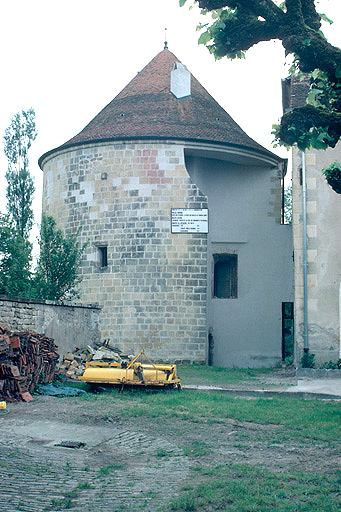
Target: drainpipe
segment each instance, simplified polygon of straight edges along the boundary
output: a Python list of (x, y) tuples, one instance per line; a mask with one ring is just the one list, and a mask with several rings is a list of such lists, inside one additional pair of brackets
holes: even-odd
[(303, 227), (303, 273), (304, 295), (304, 329), (303, 333), (304, 347), (304, 352), (307, 353), (309, 352), (308, 336), (308, 301), (307, 278), (307, 231), (306, 196), (306, 156), (303, 150), (301, 154), (302, 158), (302, 205)]
[(341, 360), (341, 283), (340, 281), (339, 292), (339, 357)]

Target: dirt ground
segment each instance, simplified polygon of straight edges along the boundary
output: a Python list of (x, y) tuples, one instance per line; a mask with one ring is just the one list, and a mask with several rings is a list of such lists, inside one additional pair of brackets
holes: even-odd
[(97, 415), (88, 414), (91, 403), (71, 399), (46, 396), (37, 396), (32, 403), (14, 403), (8, 405), (8, 414), (0, 416), (0, 511), (13, 512), (24, 511), (29, 512), (70, 509), (76, 512), (156, 511), (176, 495), (181, 486), (192, 478), (192, 469), (197, 466), (202, 467), (224, 463), (246, 463), (275, 471), (310, 471), (322, 474), (333, 474), (340, 464), (339, 451), (328, 443), (308, 441), (287, 442), (281, 428), (274, 425), (260, 425), (226, 419), (220, 423), (193, 423), (187, 420), (158, 420), (142, 417), (127, 419), (121, 417), (118, 402), (116, 415), (111, 413), (108, 417), (104, 409)]

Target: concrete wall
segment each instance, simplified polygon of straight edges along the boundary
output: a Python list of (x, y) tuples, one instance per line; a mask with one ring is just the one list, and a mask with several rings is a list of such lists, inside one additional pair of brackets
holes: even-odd
[[(142, 346), (153, 359), (205, 361), (207, 332), (206, 325), (207, 253), (207, 234), (171, 234), (171, 208), (207, 208), (207, 199), (190, 179), (185, 166), (183, 144), (170, 142), (158, 143), (137, 143), (87, 145), (56, 153), (44, 161), (43, 211), (56, 219), (59, 227), (68, 232), (81, 228), (81, 239), (89, 242), (81, 268), (83, 280), (80, 287), (81, 301), (87, 303), (98, 302), (103, 308), (101, 315), (101, 333), (103, 338), (109, 338), (115, 342), (116, 346), (129, 353), (137, 353)], [(100, 246), (107, 246), (108, 267), (100, 268)]]
[(28, 330), (38, 333), (43, 333), (55, 340), (60, 355), (70, 351), (73, 351), (75, 347), (82, 347), (100, 341), (99, 317), (101, 308), (95, 305), (66, 305), (50, 301), (42, 301), (29, 299), (13, 298), (0, 295), (0, 325), (14, 331), (24, 331)]
[[(218, 160), (193, 157), (186, 158), (187, 168), (193, 180), (208, 197), (210, 229), (208, 243), (208, 328), (212, 330), (214, 343), (213, 364), (221, 366), (252, 367), (271, 367), (281, 361), (282, 330), (281, 326), (282, 302), (293, 302), (292, 235), (291, 225), (280, 225), (281, 199), (280, 171), (276, 168), (244, 166)], [(213, 255), (219, 253), (238, 254), (238, 295), (236, 299), (213, 298)]]
[[(322, 168), (326, 167), (336, 159), (341, 163), (341, 146), (339, 143), (336, 148), (323, 151), (306, 151), (307, 220), (307, 270), (308, 292), (308, 343), (310, 352), (316, 355), (315, 359), (317, 363), (339, 359), (339, 338), (340, 334), (339, 315), (339, 287), (341, 279), (341, 196), (331, 189), (321, 172)], [(304, 296), (303, 289), (303, 236), (302, 213), (302, 186), (300, 180), (301, 156), (300, 151), (293, 151), (293, 217), (295, 264), (295, 323), (296, 357), (298, 364), (302, 355), (304, 342), (303, 337)]]

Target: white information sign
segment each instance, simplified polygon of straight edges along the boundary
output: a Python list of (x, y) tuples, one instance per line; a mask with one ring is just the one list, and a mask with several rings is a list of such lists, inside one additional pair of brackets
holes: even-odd
[(193, 209), (171, 208), (171, 233), (208, 233), (208, 209)]

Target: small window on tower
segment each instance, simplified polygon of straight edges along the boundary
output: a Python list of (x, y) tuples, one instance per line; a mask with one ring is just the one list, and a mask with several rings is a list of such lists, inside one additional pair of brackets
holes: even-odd
[(237, 263), (237, 255), (233, 254), (216, 254), (214, 257), (214, 285), (213, 296), (217, 298), (228, 298), (232, 299), (237, 298), (238, 294)]
[(107, 251), (107, 246), (100, 246), (98, 247), (100, 259), (100, 267), (106, 267), (108, 266)]

